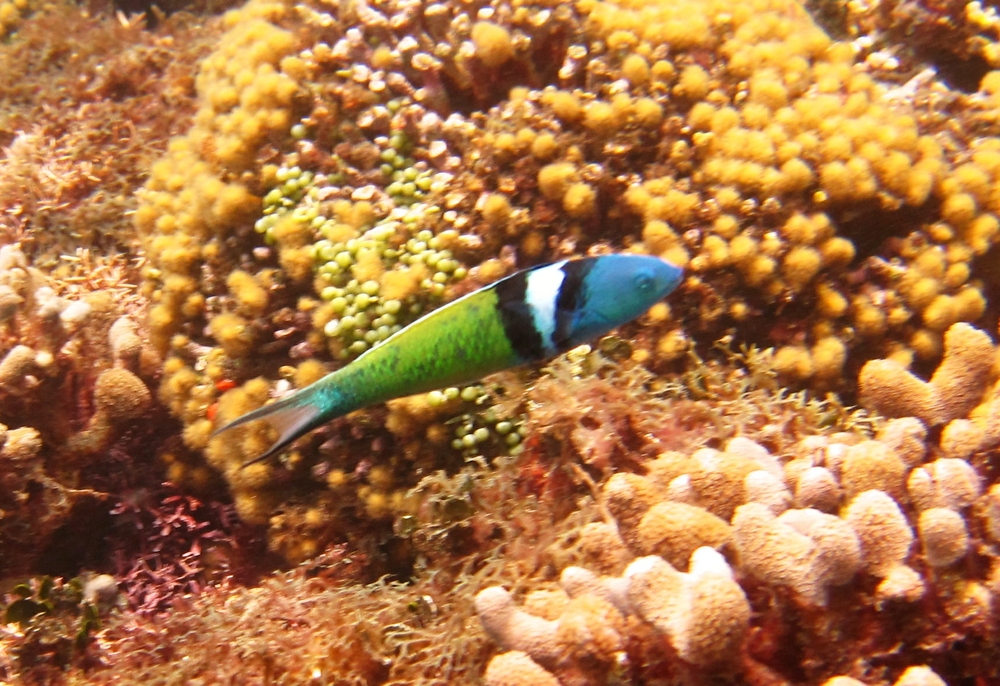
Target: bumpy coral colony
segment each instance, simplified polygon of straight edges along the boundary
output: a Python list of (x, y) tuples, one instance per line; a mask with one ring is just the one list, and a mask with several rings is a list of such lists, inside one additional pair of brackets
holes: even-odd
[[(113, 497), (117, 521), (147, 528), (134, 561), (118, 548), (113, 566), (132, 607), (116, 617), (104, 596), (36, 581), (9, 593), (0, 641), (0, 681), (52, 664), (94, 684), (134, 672), (145, 680), (204, 680), (208, 674), (286, 683), (687, 684), (952, 684), (1000, 679), (1000, 488), (994, 463), (1000, 441), (1000, 350), (994, 343), (999, 281), (991, 269), (1000, 247), (1000, 70), (1000, 18), (974, 1), (955, 17), (918, 3), (908, 31), (892, 32), (880, 10), (839, 3), (844, 41), (834, 40), (797, 0), (370, 0), (251, 0), (198, 30), (219, 40), (176, 89), (194, 99), (194, 114), (148, 166), (128, 210), (143, 251), (138, 289), (47, 267), (46, 240), (0, 247), (0, 553), (13, 573), (50, 572), (48, 549), (83, 528), (72, 522)], [(594, 346), (577, 347), (542, 370), (529, 368), (356, 410), (269, 454), (278, 434), (264, 421), (217, 429), (343, 367), (427, 313), (525, 267), (614, 252), (658, 256), (685, 269), (677, 294)], [(927, 35), (952, 22), (956, 56), (981, 69), (968, 93), (927, 67)], [(30, 3), (0, 1), (0, 34), (14, 47), (35, 20)], [(126, 453), (156, 480), (93, 481), (96, 469), (118, 470)], [(44, 640), (67, 615), (82, 638), (58, 655)], [(0, 171), (4, 223), (26, 194)], [(193, 496), (162, 495), (163, 466), (171, 489), (226, 503), (210, 514)], [(83, 552), (76, 571), (113, 554)], [(160, 612), (155, 629), (129, 611)], [(251, 583), (282, 562), (296, 569)], [(156, 416), (155, 429), (143, 434), (136, 419)], [(90, 642), (100, 612), (108, 625)]]

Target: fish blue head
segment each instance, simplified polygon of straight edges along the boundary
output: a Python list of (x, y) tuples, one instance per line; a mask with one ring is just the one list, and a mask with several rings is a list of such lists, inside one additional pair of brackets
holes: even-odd
[[(575, 280), (578, 292), (570, 307), (560, 312), (561, 316), (569, 319), (568, 336), (560, 347), (573, 347), (605, 334), (611, 330), (638, 317), (676, 288), (682, 279), (683, 269), (654, 256), (627, 254), (612, 254), (577, 261)], [(568, 271), (575, 262), (569, 262), (564, 269)]]

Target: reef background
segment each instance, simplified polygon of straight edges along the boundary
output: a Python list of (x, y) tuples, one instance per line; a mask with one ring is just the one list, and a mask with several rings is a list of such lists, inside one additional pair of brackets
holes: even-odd
[[(998, 682), (1000, 353), (994, 343), (1000, 293), (1000, 16), (982, 2), (829, 2), (684, 0), (432, 2), (415, 0), (89, 5), (0, 1), (0, 683), (493, 684), (985, 684)], [(525, 369), (360, 411), (307, 435), (280, 459), (241, 468), (274, 438), (265, 425), (211, 437), (213, 428), (351, 360), (427, 310), (531, 264), (614, 249), (657, 254), (687, 268), (683, 286), (633, 325), (538, 369)]]

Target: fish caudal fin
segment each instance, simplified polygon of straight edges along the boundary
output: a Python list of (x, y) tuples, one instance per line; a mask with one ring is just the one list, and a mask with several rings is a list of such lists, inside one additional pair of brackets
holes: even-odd
[(326, 421), (323, 410), (310, 401), (310, 395), (301, 391), (290, 396), (273, 402), (241, 416), (218, 429), (212, 435), (213, 437), (234, 428), (256, 420), (265, 420), (278, 430), (279, 435), (276, 441), (267, 451), (242, 465), (244, 467), (260, 462), (278, 453), (299, 437)]

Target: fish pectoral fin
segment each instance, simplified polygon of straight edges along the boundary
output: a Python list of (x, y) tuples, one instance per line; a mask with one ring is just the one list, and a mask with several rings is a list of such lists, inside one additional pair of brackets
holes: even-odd
[(278, 431), (279, 436), (272, 446), (262, 454), (243, 464), (241, 468), (264, 460), (278, 453), (298, 438), (324, 422), (321, 410), (296, 394), (252, 411), (225, 425), (212, 434), (216, 436), (235, 427), (257, 420), (265, 420)]

